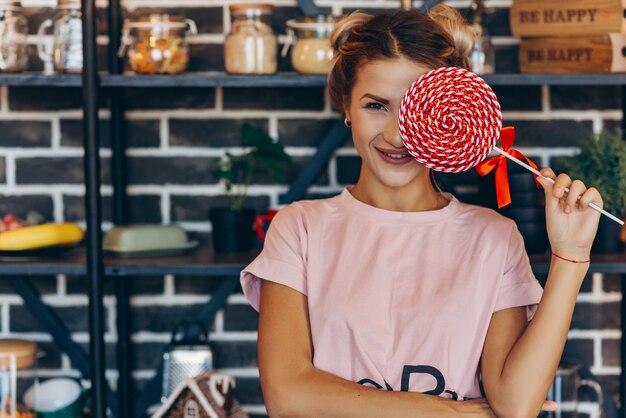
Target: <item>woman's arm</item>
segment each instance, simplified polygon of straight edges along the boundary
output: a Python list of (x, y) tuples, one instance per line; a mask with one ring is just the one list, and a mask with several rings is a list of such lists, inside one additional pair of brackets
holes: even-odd
[[(486, 339), (481, 362), (483, 383), (488, 401), (496, 415), (501, 418), (517, 418), (536, 417), (555, 376), (567, 337), (578, 293), (589, 267), (587, 263), (572, 263), (553, 256), (544, 292), (534, 317), (529, 325), (526, 321), (525, 307), (502, 310), (493, 315)], [(557, 180), (554, 186), (540, 178), (546, 194), (546, 212), (548, 233), (553, 251), (563, 257), (580, 261), (589, 259), (591, 245), (595, 236), (600, 215), (587, 207), (591, 200), (602, 208), (602, 199), (596, 189), (588, 189), (579, 181), (573, 181), (562, 173), (557, 179), (550, 168), (542, 169), (542, 174)], [(570, 187), (569, 196), (563, 197), (563, 187)], [(577, 204), (577, 196), (582, 197)]]
[(507, 309), (494, 313), (488, 331), (481, 361), (483, 384), (487, 398), (495, 414), (500, 418), (528, 418), (537, 416), (555, 376), (567, 337), (577, 295), (587, 270), (585, 266), (553, 258), (542, 299), (532, 321), (528, 325), (525, 307)]
[(459, 402), (431, 395), (405, 392), (390, 392), (360, 385), (314, 368), (312, 363), (313, 355), (306, 296), (288, 287), (264, 280), (262, 284), (258, 344), (260, 378), (264, 399), (269, 416), (273, 418), (295, 418), (304, 417), (325, 418), (369, 418), (392, 417), (396, 418), (441, 417), (456, 417), (495, 418), (485, 400)]

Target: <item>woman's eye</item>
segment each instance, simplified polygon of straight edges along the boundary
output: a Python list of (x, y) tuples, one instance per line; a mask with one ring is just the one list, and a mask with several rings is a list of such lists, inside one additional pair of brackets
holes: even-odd
[(370, 102), (365, 105), (365, 107), (368, 109), (381, 110), (385, 110), (385, 106), (377, 102)]

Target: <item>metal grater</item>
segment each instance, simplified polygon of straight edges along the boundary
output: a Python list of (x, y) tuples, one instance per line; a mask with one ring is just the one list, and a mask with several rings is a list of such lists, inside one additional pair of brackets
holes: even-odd
[[(183, 380), (196, 376), (209, 370), (213, 367), (213, 356), (204, 327), (199, 322), (182, 322), (173, 333), (171, 342), (166, 349), (163, 356), (163, 370), (162, 393), (161, 401), (166, 402), (168, 397)], [(192, 334), (193, 329), (200, 332)]]

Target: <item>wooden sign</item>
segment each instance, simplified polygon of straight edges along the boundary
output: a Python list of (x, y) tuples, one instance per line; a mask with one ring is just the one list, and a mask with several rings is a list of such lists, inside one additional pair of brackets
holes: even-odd
[(510, 20), (511, 30), (514, 36), (523, 37), (585, 35), (596, 35), (612, 33), (626, 33), (626, 19), (624, 13), (626, 6), (626, 0), (515, 0), (510, 11)]
[(626, 72), (626, 58), (624, 54), (626, 50), (626, 35), (614, 34), (583, 37), (558, 37), (536, 38), (522, 38), (519, 51), (520, 71), (524, 73), (595, 73)]

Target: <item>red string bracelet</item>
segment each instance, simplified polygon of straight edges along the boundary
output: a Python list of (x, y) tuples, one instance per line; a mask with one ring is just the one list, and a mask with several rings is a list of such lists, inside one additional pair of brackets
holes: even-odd
[(552, 252), (552, 255), (556, 256), (556, 257), (564, 260), (569, 262), (576, 263), (590, 263), (591, 260), (583, 261), (578, 261), (565, 258), (558, 255), (554, 252)]

